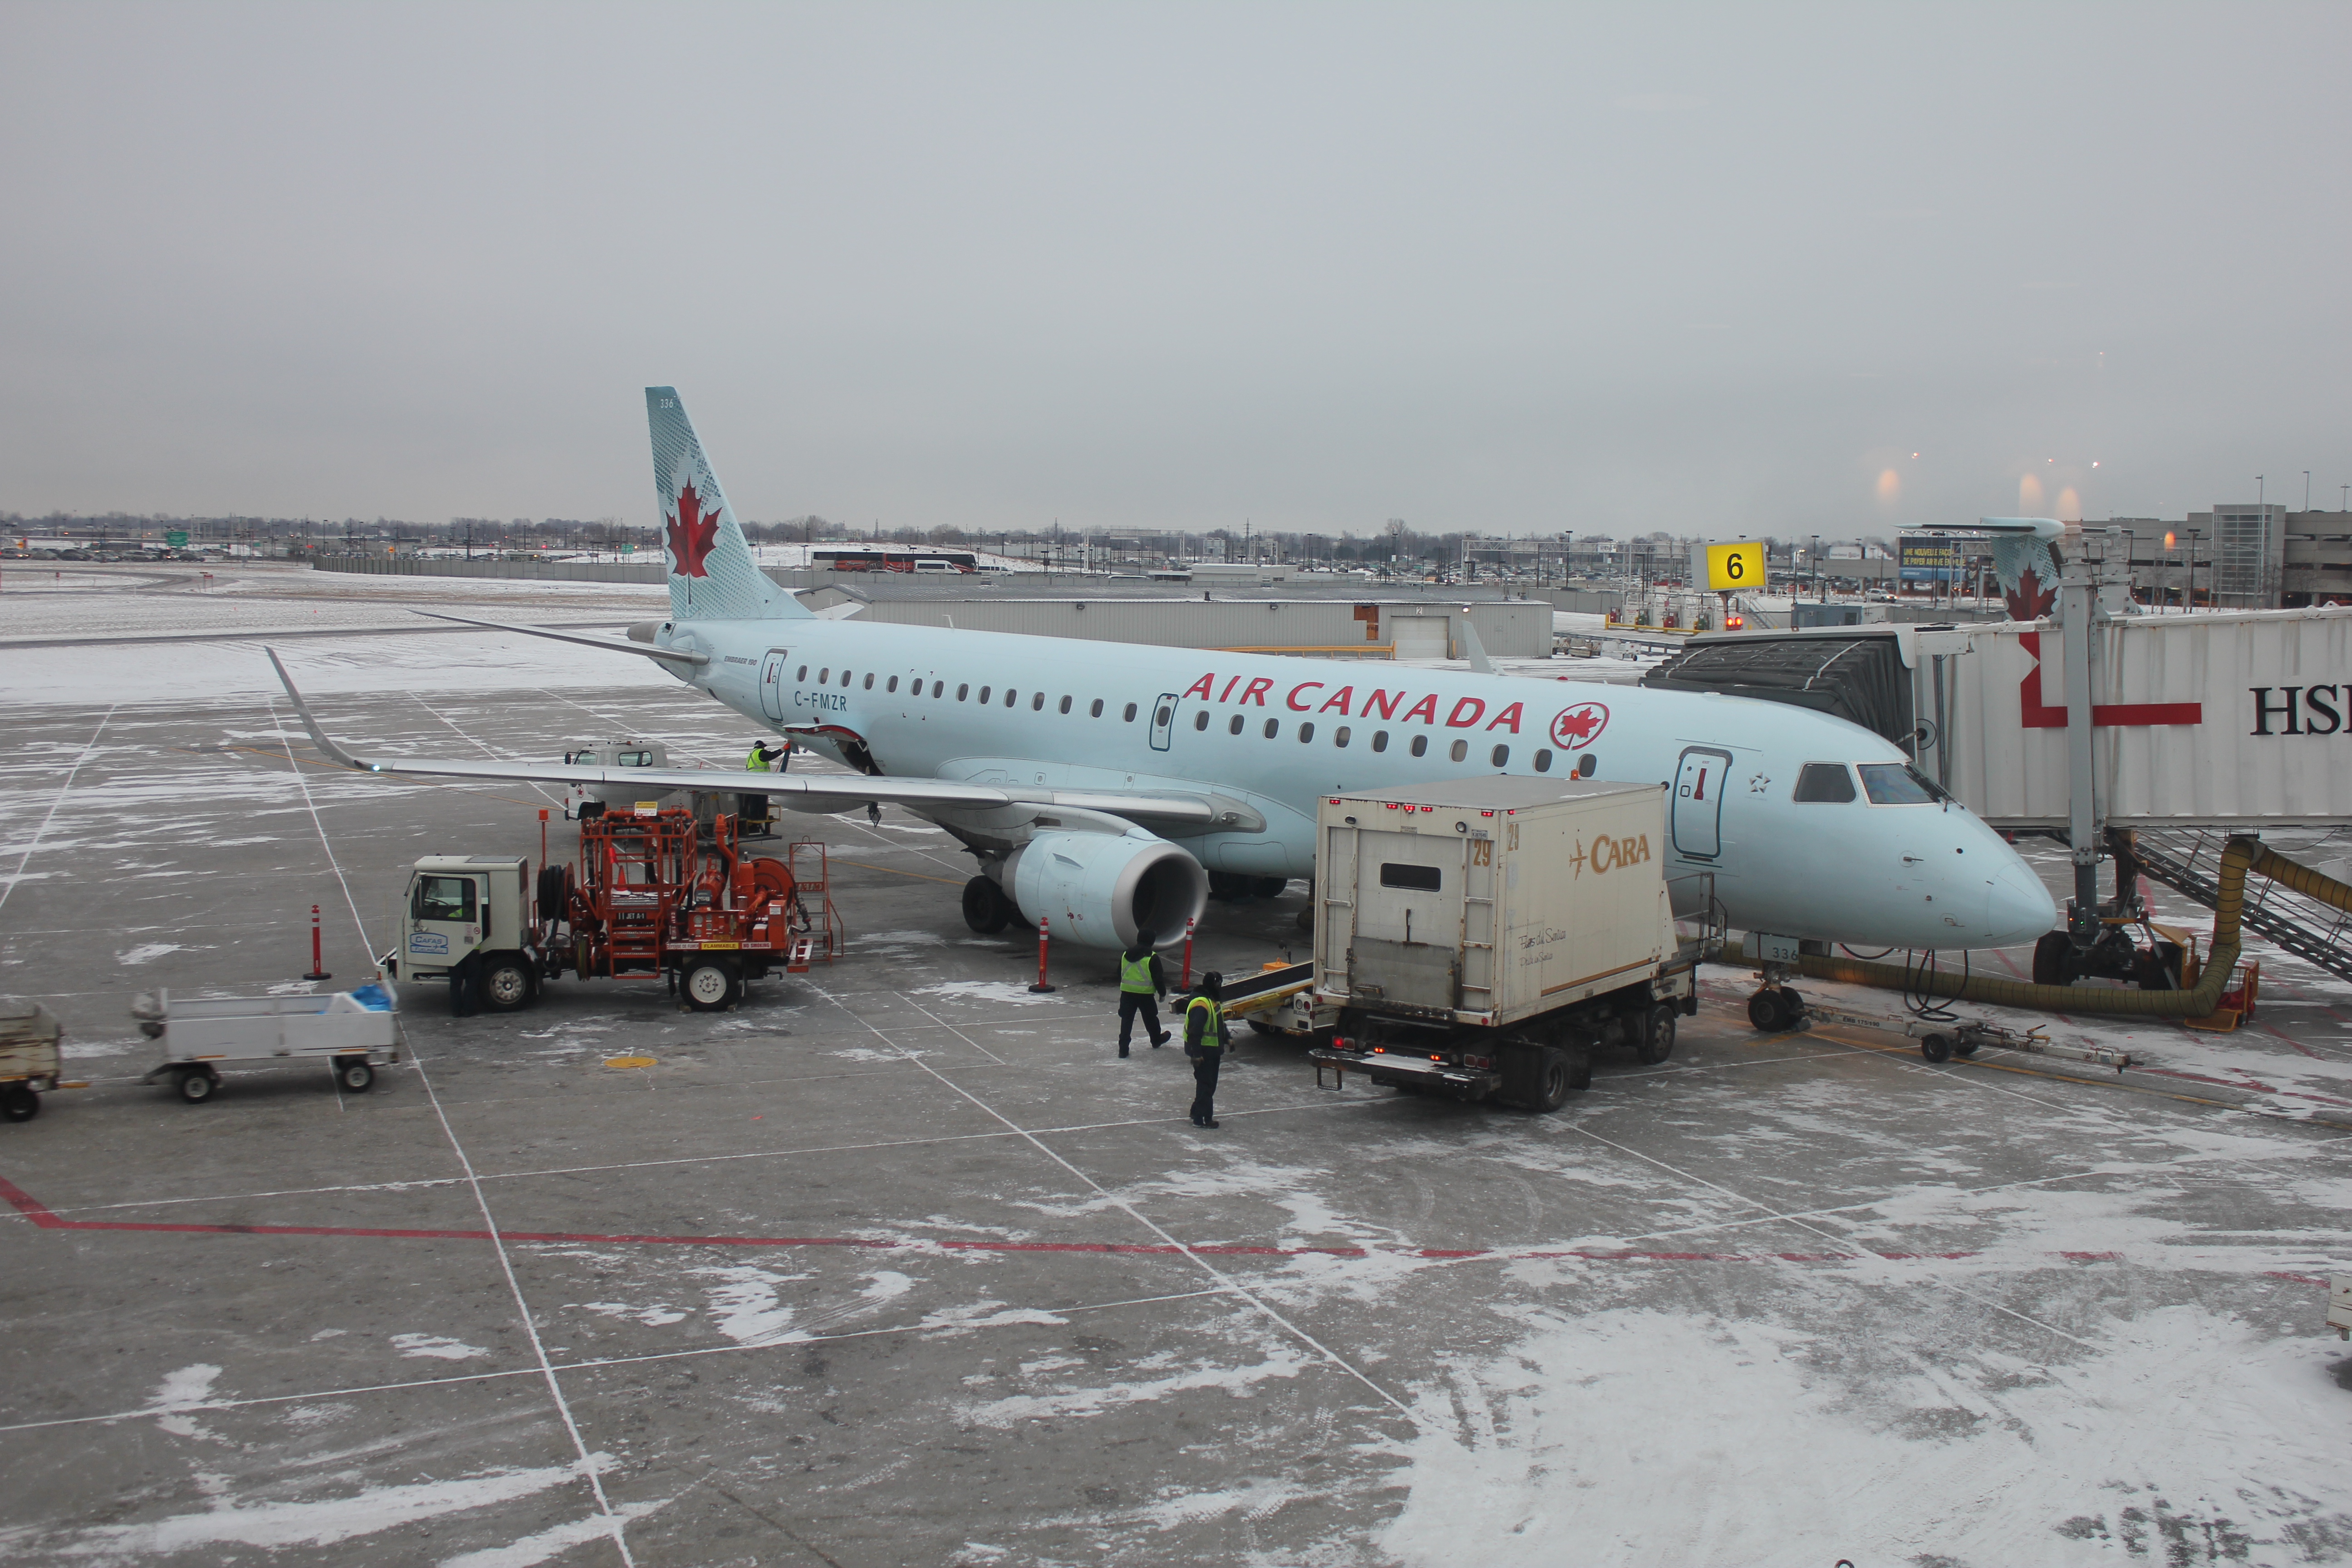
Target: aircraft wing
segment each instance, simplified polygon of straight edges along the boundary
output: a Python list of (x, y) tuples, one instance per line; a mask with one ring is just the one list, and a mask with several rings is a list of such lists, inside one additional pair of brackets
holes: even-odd
[(513, 625), (417, 609), (415, 614), (450, 622), (558, 640), (602, 649), (655, 658), (663, 662), (696, 667), (709, 665), (709, 656), (688, 650), (669, 648), (634, 641), (625, 641), (592, 635), (564, 632), (548, 628)]
[(342, 747), (319, 724), (274, 649), (267, 649), (299, 717), (321, 754), (341, 766), (372, 773), (637, 788), (651, 793), (683, 790), (801, 798), (816, 809), (840, 809), (867, 802), (897, 804), (920, 810), (981, 810), (1021, 806), (1047, 806), (1152, 821), (1207, 824), (1234, 817), (1236, 804), (1197, 795), (1013, 788), (908, 776), (761, 773), (749, 770), (614, 768), (529, 762), (358, 755)]

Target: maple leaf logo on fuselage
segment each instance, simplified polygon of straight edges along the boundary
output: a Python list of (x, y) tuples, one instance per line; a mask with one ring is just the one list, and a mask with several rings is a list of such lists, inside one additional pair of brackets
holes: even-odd
[(702, 501), (692, 483), (688, 483), (680, 488), (677, 514), (667, 520), (667, 537), (676, 575), (707, 576), (705, 560), (716, 542), (718, 514), (702, 511)]
[(1555, 743), (1568, 750), (1580, 750), (1591, 744), (1606, 726), (1610, 713), (1605, 706), (1596, 702), (1585, 702), (1565, 710), (1556, 716), (1550, 726), (1550, 735)]

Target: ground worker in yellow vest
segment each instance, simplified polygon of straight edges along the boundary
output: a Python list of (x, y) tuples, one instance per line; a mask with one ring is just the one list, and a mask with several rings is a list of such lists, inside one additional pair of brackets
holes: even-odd
[[(745, 770), (752, 772), (785, 771), (788, 767), (793, 746), (789, 740), (781, 739), (773, 742), (763, 740), (754, 743), (745, 761)], [(738, 795), (739, 827), (764, 831), (771, 818), (769, 797), (764, 794), (743, 793)]]
[(1141, 1015), (1152, 1048), (1160, 1048), (1171, 1036), (1160, 1028), (1156, 1004), (1169, 988), (1155, 948), (1156, 933), (1149, 930), (1139, 930), (1134, 945), (1121, 953), (1119, 960), (1118, 1058), (1129, 1058), (1129, 1042), (1136, 1016)]
[(1223, 1014), (1221, 1003), (1222, 976), (1214, 971), (1203, 974), (1202, 982), (1186, 1006), (1184, 1021), (1185, 1053), (1192, 1060), (1196, 1089), (1190, 1117), (1195, 1126), (1213, 1129), (1220, 1125), (1213, 1118), (1213, 1100), (1223, 1056), (1230, 1045), (1230, 1036)]

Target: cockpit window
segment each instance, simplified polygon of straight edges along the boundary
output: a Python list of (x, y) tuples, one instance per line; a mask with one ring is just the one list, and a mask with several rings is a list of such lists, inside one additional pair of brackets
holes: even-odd
[(1925, 805), (1948, 798), (1947, 792), (1909, 765), (1895, 763), (1857, 763), (1865, 793), (1873, 805)]
[(1799, 803), (1846, 803), (1856, 799), (1856, 792), (1852, 777), (1844, 764), (1832, 763), (1813, 763), (1803, 765), (1794, 790), (1793, 800)]

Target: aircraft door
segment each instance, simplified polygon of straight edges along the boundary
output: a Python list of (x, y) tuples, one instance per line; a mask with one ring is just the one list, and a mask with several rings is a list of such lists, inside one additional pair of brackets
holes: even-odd
[(1170, 748), (1175, 712), (1179, 700), (1178, 694), (1160, 694), (1155, 700), (1152, 709), (1150, 744), (1154, 751), (1167, 752)]
[(761, 701), (763, 713), (772, 720), (781, 721), (785, 717), (782, 692), (782, 675), (788, 657), (788, 650), (772, 649), (766, 655), (761, 676)]
[(1676, 853), (1692, 859), (1713, 859), (1720, 854), (1720, 822), (1722, 785), (1730, 770), (1731, 757), (1727, 752), (1708, 748), (1687, 748), (1682, 753), (1670, 809), (1671, 834)]

